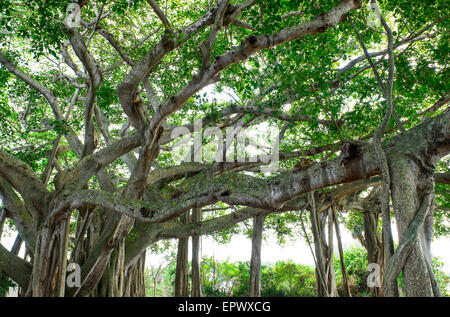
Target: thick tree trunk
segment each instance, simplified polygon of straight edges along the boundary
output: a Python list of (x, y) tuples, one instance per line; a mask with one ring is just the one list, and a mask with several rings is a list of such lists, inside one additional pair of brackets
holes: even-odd
[(124, 257), (125, 257), (124, 250), (125, 240), (118, 242), (113, 251), (110, 257), (109, 262), (106, 268), (100, 281), (97, 286), (95, 291), (90, 295), (93, 297), (120, 297), (124, 296), (125, 284)]
[[(4, 208), (0, 209), (0, 242), (1, 244), (1, 240), (3, 232), (3, 228), (6, 218), (6, 210), (7, 209)], [(0, 269), (0, 281), (2, 280), (4, 276), (2, 271)]]
[(128, 297), (146, 297), (145, 286), (145, 262), (146, 254), (147, 253), (143, 252), (136, 264), (132, 265), (126, 270), (125, 279), (125, 288), (123, 296)]
[[(395, 214), (399, 235), (399, 245), (407, 238), (407, 232), (415, 217), (423, 206), (425, 195), (433, 195), (434, 191), (433, 167), (428, 166), (426, 161), (417, 158), (413, 159), (408, 155), (399, 154), (389, 160), (392, 177), (392, 195)], [(430, 248), (433, 219), (433, 202), (424, 215), (424, 220), (420, 225), (416, 237), (413, 238), (410, 250), (403, 267), (404, 289), (405, 296), (434, 296), (438, 290), (433, 290), (433, 284), (435, 284), (435, 279), (433, 274), (429, 269), (431, 265), (431, 252)]]
[[(174, 291), (176, 297), (189, 297), (189, 288), (188, 265), (188, 248), (189, 238), (180, 238), (178, 241), (178, 246), (177, 259), (175, 281), (175, 293)], [(189, 213), (187, 212), (180, 217), (182, 223), (189, 223)]]
[[(202, 297), (201, 278), (201, 266), (200, 249), (201, 237), (197, 235), (192, 236), (192, 259), (191, 263), (192, 267), (192, 280), (191, 297)], [(202, 220), (202, 208), (194, 208), (192, 212), (192, 223), (199, 222)]]
[(65, 289), (67, 260), (68, 236), (69, 227), (67, 219), (63, 219), (58, 224), (45, 224), (41, 229), (39, 233), (36, 245), (31, 281), (25, 296), (40, 297), (64, 297), (65, 293)]
[(253, 218), (253, 225), (252, 246), (250, 266), (250, 275), (249, 296), (254, 297), (261, 297), (261, 254), (262, 240), (263, 230), (265, 215), (259, 215), (254, 217)]

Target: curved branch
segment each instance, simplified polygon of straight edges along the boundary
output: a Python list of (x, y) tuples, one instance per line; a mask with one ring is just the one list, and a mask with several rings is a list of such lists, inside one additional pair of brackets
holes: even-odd
[(158, 17), (162, 22), (164, 25), (166, 29), (170, 29), (171, 27), (170, 23), (165, 15), (155, 1), (151, 0), (147, 0), (147, 2), (152, 8)]
[[(269, 211), (250, 207), (247, 207), (230, 214), (201, 222), (188, 224), (181, 224), (175, 221), (172, 221), (161, 224), (139, 223), (134, 227), (133, 232), (136, 236), (134, 240), (127, 243), (126, 250), (126, 265), (128, 266), (132, 264), (146, 247), (160, 239), (169, 238), (187, 237), (193, 235), (201, 235), (211, 233), (218, 230), (229, 228), (236, 224), (259, 214), (269, 214), (275, 212), (297, 211), (302, 210), (308, 206), (308, 198), (304, 195), (288, 201), (281, 209)], [(346, 204), (349, 202), (341, 200), (355, 192), (362, 190), (379, 182), (379, 176), (368, 180), (359, 181), (343, 185), (319, 197), (320, 202), (318, 207), (320, 212), (327, 210), (332, 203), (339, 202)]]
[[(147, 129), (143, 134), (145, 138), (138, 163), (131, 179), (133, 184), (130, 190), (136, 192), (140, 192), (145, 184), (145, 179), (148, 174), (153, 158), (153, 154), (157, 151), (159, 140), (157, 131), (160, 127), (161, 122), (169, 115), (182, 107), (189, 98), (206, 86), (210, 84), (212, 79), (216, 77), (223, 70), (232, 65), (247, 59), (256, 52), (283, 44), (287, 42), (293, 41), (305, 36), (324, 32), (329, 28), (333, 27), (339, 23), (346, 15), (350, 11), (361, 7), (361, 1), (357, 0), (343, 0), (340, 4), (333, 8), (327, 13), (319, 15), (311, 21), (303, 23), (297, 26), (284, 29), (277, 33), (270, 35), (249, 36), (238, 48), (227, 52), (216, 57), (213, 63), (207, 67), (201, 69), (185, 87), (161, 106), (159, 112), (154, 115)], [(127, 113), (132, 109), (135, 109), (130, 102), (134, 96), (137, 85), (132, 91), (132, 95), (130, 95), (130, 86), (122, 84), (119, 88), (119, 100), (120, 98), (120, 91), (127, 95), (121, 103)], [(142, 80), (143, 76), (138, 78), (138, 83)], [(140, 128), (143, 124), (138, 124)]]
[(45, 202), (48, 196), (48, 193), (43, 185), (28, 165), (27, 165), (19, 159), (0, 149), (0, 180), (2, 178), (18, 191), (27, 204), (34, 206), (32, 210), (34, 212), (33, 216), (37, 218), (45, 211), (41, 209), (46, 205)]
[(429, 193), (424, 198), (420, 207), (409, 226), (393, 256), (388, 261), (385, 274), (384, 283), (385, 292), (389, 296), (393, 296), (395, 291), (392, 289), (392, 285), (397, 285), (395, 283), (400, 272), (403, 268), (417, 238), (419, 231), (423, 224), (432, 204), (434, 193)]
[(158, 236), (159, 239), (176, 238), (183, 238), (198, 235), (203, 235), (231, 227), (243, 221), (262, 214), (268, 214), (268, 212), (260, 209), (248, 207), (249, 208), (244, 208), (230, 214), (199, 222), (186, 224), (179, 223), (175, 224), (171, 223), (163, 224), (162, 232)]
[(34, 222), (33, 216), (29, 213), (26, 207), (31, 210), (33, 210), (32, 206), (24, 205), (20, 198), (17, 195), (13, 188), (0, 177), (0, 195), (3, 206), (8, 212), (7, 216), (13, 219), (16, 227), (19, 233), (23, 239), (33, 251), (36, 243), (36, 234)]
[[(208, 26), (214, 23), (218, 5), (207, 12), (203, 17), (175, 33), (166, 29), (166, 33), (158, 43), (154, 46), (152, 50), (139, 61), (130, 71), (117, 89), (119, 100), (125, 112), (134, 126), (139, 130), (143, 128), (146, 121), (142, 114), (134, 109), (134, 101), (140, 82), (151, 73), (153, 67), (159, 63), (163, 57), (185, 43), (199, 32)], [(226, 12), (223, 21), (223, 25), (229, 25), (239, 15), (241, 11), (254, 4), (256, 0), (252, 0), (236, 6), (230, 6)]]
[(54, 92), (50, 90), (41, 83), (33, 78), (28, 74), (19, 69), (14, 63), (7, 59), (5, 55), (0, 51), (0, 63), (10, 72), (18, 78), (25, 82), (38, 92), (49, 102), (57, 120), (62, 120), (63, 116), (59, 108), (58, 104), (58, 100)]
[(83, 158), (74, 168), (63, 173), (58, 180), (63, 187), (67, 188), (71, 188), (74, 190), (81, 188), (92, 176), (105, 167), (130, 151), (140, 146), (141, 138), (139, 134), (133, 134), (113, 143), (105, 148)]
[[(292, 122), (298, 121), (305, 122), (316, 122), (325, 126), (335, 125), (334, 121), (318, 119), (319, 118), (309, 115), (303, 115), (297, 114), (289, 115), (278, 110), (264, 107), (264, 104), (262, 104), (257, 107), (246, 107), (230, 106), (226, 108), (222, 111), (223, 115), (227, 115), (236, 113), (240, 113), (249, 114), (249, 113), (261, 115), (265, 115), (270, 116), (283, 121)], [(343, 121), (339, 119), (338, 124), (342, 126)]]
[(101, 69), (96, 60), (89, 51), (80, 34), (75, 28), (65, 27), (66, 30), (69, 36), (69, 40), (71, 44), (74, 51), (86, 70), (92, 82), (93, 87), (97, 87), (101, 84), (103, 79)]
[(0, 267), (1, 271), (18, 283), (21, 288), (26, 289), (28, 287), (32, 270), (31, 264), (27, 262), (10, 252), (0, 244)]

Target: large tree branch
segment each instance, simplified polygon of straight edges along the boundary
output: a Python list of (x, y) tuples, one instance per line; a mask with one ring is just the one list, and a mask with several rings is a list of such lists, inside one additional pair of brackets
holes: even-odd
[(432, 115), (442, 107), (450, 102), (450, 91), (447, 91), (435, 104), (421, 113), (420, 115), (425, 116), (430, 116)]
[(243, 42), (239, 48), (227, 52), (216, 57), (214, 62), (206, 70), (195, 76), (191, 82), (176, 95), (171, 97), (167, 103), (161, 110), (160, 114), (155, 116), (152, 121), (154, 127), (159, 122), (166, 116), (181, 107), (186, 101), (190, 97), (208, 84), (212, 78), (216, 77), (222, 70), (236, 63), (241, 62), (257, 52), (266, 49), (284, 44), (284, 43), (294, 41), (305, 36), (324, 32), (329, 28), (336, 26), (346, 15), (350, 11), (361, 7), (361, 2), (357, 0), (344, 0), (337, 6), (333, 8), (327, 13), (321, 14), (311, 21), (303, 23), (294, 27), (284, 29), (272, 35), (251, 35)]
[(27, 165), (19, 159), (0, 149), (0, 178), (2, 178), (18, 191), (27, 204), (31, 207), (30, 211), (37, 220), (44, 212), (43, 208), (45, 207), (48, 196), (48, 193), (43, 185), (28, 165)]
[(162, 121), (169, 115), (183, 106), (188, 99), (207, 85), (224, 69), (234, 64), (245, 60), (255, 53), (261, 50), (270, 48), (288, 42), (293, 41), (302, 37), (323, 32), (339, 23), (340, 20), (344, 18), (349, 11), (360, 7), (361, 2), (357, 0), (345, 0), (325, 14), (321, 14), (311, 21), (303, 23), (298, 26), (285, 29), (272, 35), (249, 36), (237, 49), (229, 51), (216, 57), (213, 63), (209, 66), (203, 69), (178, 93), (170, 98), (166, 103), (162, 105), (159, 112), (154, 115), (145, 133), (139, 160), (135, 170), (130, 179), (134, 186), (130, 190), (134, 192), (141, 192), (145, 184), (145, 179), (149, 172), (151, 164), (159, 142), (157, 130), (158, 130)]
[(82, 155), (82, 157), (92, 153), (95, 148), (95, 134), (93, 120), (95, 93), (95, 88), (101, 85), (103, 77), (100, 67), (93, 55), (89, 51), (80, 33), (74, 28), (66, 27), (66, 30), (69, 36), (69, 40), (77, 56), (82, 63), (89, 76), (89, 88), (87, 94), (87, 99), (85, 105), (85, 140)]
[(0, 51), (0, 63), (10, 72), (18, 78), (24, 81), (34, 89), (40, 93), (48, 102), (51, 106), (57, 120), (61, 120), (63, 117), (58, 105), (58, 100), (54, 92), (50, 90), (41, 83), (33, 78), (28, 74), (18, 68), (14, 63), (7, 59), (5, 55)]
[(78, 31), (74, 28), (65, 27), (69, 36), (69, 40), (75, 53), (83, 65), (89, 75), (91, 82), (93, 88), (97, 87), (101, 84), (103, 79), (101, 69), (96, 60), (93, 56), (89, 51), (82, 37)]
[(151, 0), (147, 0), (147, 2), (152, 8), (158, 17), (162, 22), (163, 23), (165, 28), (168, 29), (170, 29), (171, 28), (169, 20), (167, 18), (158, 5), (155, 1)]
[[(372, 175), (379, 175), (380, 171), (377, 160), (372, 147), (368, 148), (368, 153), (364, 152), (360, 155), (352, 158), (342, 166), (337, 159), (320, 166), (314, 165), (306, 169), (292, 173), (286, 173), (269, 181), (253, 179), (252, 187), (262, 189), (263, 198), (273, 196), (266, 201), (274, 203), (271, 210), (278, 210), (289, 207), (289, 200), (303, 193), (326, 186), (366, 179)], [(401, 135), (393, 137), (385, 146), (387, 156), (400, 152), (414, 152), (418, 155), (428, 155), (431, 163), (435, 162), (450, 152), (450, 109), (439, 116), (432, 118)], [(171, 230), (169, 223), (162, 229), (161, 225), (156, 223), (143, 223), (139, 222), (133, 231), (139, 234), (136, 239), (129, 243), (126, 253), (127, 265), (130, 265), (146, 246), (158, 240), (158, 235), (163, 234), (164, 231)], [(285, 207), (279, 204), (282, 200), (286, 201)], [(340, 194), (345, 195), (347, 189), (342, 189)], [(89, 271), (92, 265), (88, 265), (85, 272)], [(195, 187), (189, 190), (197, 191)], [(355, 185), (355, 189), (361, 188)], [(232, 195), (232, 191), (226, 194)], [(227, 188), (223, 185), (222, 190)]]
[(395, 290), (391, 287), (397, 283), (395, 283), (400, 272), (403, 268), (409, 255), (413, 248), (420, 230), (431, 207), (434, 193), (428, 193), (424, 198), (420, 207), (409, 226), (407, 231), (395, 252), (393, 256), (388, 260), (384, 280), (384, 286), (387, 296), (394, 296)]
[[(130, 71), (117, 89), (119, 100), (125, 112), (135, 127), (140, 131), (146, 123), (146, 119), (141, 111), (135, 107), (134, 102), (139, 85), (142, 80), (151, 73), (153, 67), (157, 65), (165, 55), (179, 47), (185, 43), (203, 29), (214, 23), (218, 8), (218, 5), (210, 10), (201, 18), (195, 22), (173, 34), (174, 33), (168, 29), (162, 39), (154, 46), (152, 50), (139, 61)], [(254, 0), (235, 6), (229, 6), (223, 19), (223, 25), (228, 25), (239, 15), (242, 10), (254, 4)]]
[[(361, 146), (360, 154), (343, 160), (339, 158), (325, 162), (321, 164), (316, 164), (304, 169), (281, 173), (280, 175), (267, 180), (258, 178), (243, 174), (228, 172), (218, 175), (207, 170), (191, 177), (166, 197), (160, 197), (152, 196), (148, 202), (91, 191), (75, 193), (67, 198), (62, 206), (66, 206), (70, 201), (75, 204), (86, 203), (99, 205), (137, 219), (143, 222), (164, 222), (177, 217), (186, 211), (194, 207), (199, 208), (220, 201), (232, 205), (247, 206), (267, 210), (278, 210), (287, 202), (299, 195), (326, 187), (368, 178), (374, 175), (379, 175), (381, 171), (376, 153), (371, 145)], [(432, 152), (440, 155), (429, 158), (429, 161), (435, 161), (450, 150), (450, 133), (448, 129), (448, 123), (443, 123), (450, 115), (448, 109), (444, 115), (431, 119), (429, 124), (414, 128), (399, 136), (394, 137), (390, 143), (397, 146), (385, 146), (386, 157), (397, 151), (402, 151), (413, 142), (418, 155)], [(435, 129), (433, 135), (428, 135), (427, 129), (431, 127)], [(441, 149), (430, 149), (429, 145), (433, 144)], [(433, 142), (425, 142), (424, 138), (433, 138)]]
[[(308, 198), (304, 195), (287, 202), (281, 209), (270, 211), (249, 207), (243, 208), (230, 214), (196, 223), (182, 224), (174, 220), (164, 223), (159, 226), (156, 224), (138, 223), (132, 232), (137, 236), (134, 240), (128, 243), (126, 247), (126, 266), (132, 265), (144, 248), (160, 239), (187, 237), (194, 235), (202, 235), (211, 233), (218, 230), (229, 228), (240, 222), (260, 214), (268, 214), (272, 212), (301, 211), (308, 206)], [(379, 176), (368, 180), (363, 180), (343, 185), (318, 197), (320, 213), (326, 210), (333, 204), (349, 204), (342, 199), (353, 193), (374, 185), (379, 181)]]
[(203, 235), (231, 227), (252, 217), (262, 214), (267, 214), (267, 210), (262, 210), (255, 208), (247, 207), (226, 215), (211, 219), (193, 223), (186, 224), (169, 222), (162, 225), (162, 231), (158, 236), (159, 239), (190, 237), (196, 235)]
[(76, 190), (80, 188), (96, 173), (130, 151), (138, 147), (140, 143), (141, 138), (139, 134), (133, 134), (121, 139), (102, 149), (84, 158), (73, 168), (63, 173), (60, 177), (58, 181), (62, 187), (60, 189), (67, 188), (65, 189), (72, 188), (72, 190)]
[(19, 284), (20, 288), (27, 289), (29, 283), (32, 270), (32, 265), (26, 262), (22, 259), (10, 252), (0, 244), (0, 270)]
[(33, 206), (30, 206), (30, 204), (24, 204), (21, 199), (17, 195), (13, 188), (6, 182), (0, 177), (0, 196), (2, 203), (3, 207), (8, 211), (7, 216), (14, 220), (15, 225), (18, 231), (21, 236), (27, 243), (34, 252), (36, 232), (35, 229), (35, 221), (36, 221), (26, 208), (33, 211)]

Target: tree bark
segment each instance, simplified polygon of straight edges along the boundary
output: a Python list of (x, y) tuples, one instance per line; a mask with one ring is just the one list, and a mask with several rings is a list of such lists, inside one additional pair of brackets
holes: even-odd
[[(420, 210), (426, 196), (434, 194), (434, 181), (433, 176), (434, 166), (430, 167), (426, 161), (417, 156), (405, 155), (400, 153), (395, 156), (390, 158), (390, 165), (392, 176), (392, 194), (395, 216), (400, 239), (400, 246), (404, 239), (408, 238), (406, 234), (416, 215)], [(424, 223), (420, 224), (417, 235), (411, 247), (403, 267), (404, 289), (405, 296), (434, 296), (433, 286), (434, 274), (428, 270), (427, 262), (431, 264), (431, 252), (430, 248), (433, 219), (433, 202), (425, 215)], [(388, 296), (392, 295), (386, 291)]]
[(53, 297), (64, 296), (66, 267), (67, 261), (68, 227), (67, 229), (68, 220), (64, 219), (57, 223), (53, 224), (49, 223), (44, 224), (39, 232), (35, 251), (33, 267), (31, 278), (31, 283), (26, 295), (34, 297)]
[(345, 266), (343, 251), (340, 232), (339, 225), (334, 205), (332, 205), (333, 218), (335, 227), (337, 242), (338, 242), (338, 246), (340, 259), (341, 268), (343, 279), (344, 288), (345, 296), (347, 297), (351, 297), (351, 292), (350, 290), (348, 278)]
[[(202, 297), (201, 276), (201, 258), (200, 251), (201, 237), (198, 235), (193, 235), (192, 238), (192, 259), (191, 263), (192, 267), (192, 280), (191, 297)], [(202, 218), (202, 208), (194, 208), (192, 211), (192, 223), (201, 222)]]
[(374, 263), (378, 264), (380, 268), (380, 287), (371, 287), (370, 290), (373, 297), (384, 297), (383, 279), (385, 266), (385, 261), (384, 246), (382, 238), (377, 232), (378, 224), (378, 213), (373, 210), (368, 210), (363, 214), (364, 228), (364, 245), (366, 249), (368, 258), (368, 264)]
[[(177, 259), (175, 281), (175, 293), (174, 291), (176, 297), (189, 297), (189, 290), (188, 267), (188, 246), (189, 238), (180, 238), (178, 241), (178, 246)], [(187, 212), (180, 217), (181, 223), (189, 223), (189, 213)]]
[[(314, 240), (316, 265), (317, 295), (320, 297), (337, 297), (337, 292), (333, 260), (333, 220), (331, 208), (328, 209), (328, 212), (320, 212), (320, 208), (317, 208), (315, 201), (314, 194), (312, 191), (309, 195), (311, 218), (311, 224)], [(327, 218), (328, 220), (328, 243), (326, 240), (326, 230)]]
[(146, 297), (145, 286), (145, 261), (146, 255), (145, 251), (144, 251), (137, 262), (133, 265), (126, 269), (125, 280), (125, 287), (123, 296), (128, 297)]
[(264, 213), (263, 214), (253, 217), (253, 223), (252, 246), (250, 266), (250, 274), (249, 297), (261, 297), (261, 252), (262, 242), (263, 228), (265, 217)]

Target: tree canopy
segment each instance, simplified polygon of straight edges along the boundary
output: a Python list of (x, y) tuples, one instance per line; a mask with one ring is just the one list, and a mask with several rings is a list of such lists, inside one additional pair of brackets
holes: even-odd
[[(0, 194), (3, 218), (11, 219), (28, 249), (25, 260), (0, 245), (0, 270), (20, 285), (26, 295), (43, 296), (131, 295), (145, 248), (160, 240), (206, 234), (231, 227), (245, 220), (262, 215), (276, 227), (277, 220), (270, 219), (284, 212), (310, 210), (311, 216), (325, 214), (331, 222), (334, 208), (381, 215), (386, 262), (385, 287), (387, 295), (396, 295), (391, 284), (403, 269), (406, 296), (439, 296), (431, 268), (429, 244), (434, 235), (448, 235), (450, 125), (449, 96), (449, 1), (440, 1), (282, 0), (189, 0), (82, 0), (76, 1), (0, 0)], [(81, 285), (72, 289), (65, 284), (67, 263), (77, 263), (81, 269)], [(216, 133), (228, 136), (231, 132), (250, 131), (242, 149), (236, 139), (226, 143)], [(402, 240), (395, 250), (390, 234), (392, 213)], [(179, 219), (196, 208), (203, 208), (203, 218), (192, 222)], [(256, 139), (258, 153), (251, 146)], [(275, 169), (263, 169), (274, 162)]]

